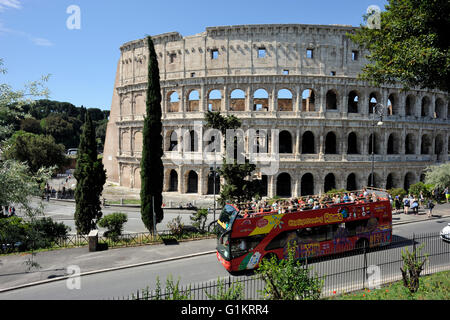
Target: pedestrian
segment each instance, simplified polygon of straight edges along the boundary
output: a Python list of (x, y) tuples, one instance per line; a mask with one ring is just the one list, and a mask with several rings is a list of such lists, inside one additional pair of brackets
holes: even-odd
[(396, 212), (396, 214), (400, 212), (399, 211), (401, 206), (400, 198), (399, 195), (396, 195), (395, 198), (395, 203), (394, 201)]
[(428, 203), (428, 209), (429, 209), (427, 217), (430, 218), (432, 217), (432, 211), (434, 207), (434, 204), (431, 198), (430, 200), (429, 198)]
[(405, 197), (403, 199), (404, 210), (404, 214), (408, 215), (406, 214), (408, 214), (408, 210), (410, 206), (410, 201), (408, 196), (406, 194)]
[(425, 199), (424, 198), (423, 191), (420, 191), (419, 198), (419, 203), (420, 207), (424, 207), (424, 203)]
[(443, 194), (445, 194), (446, 202), (449, 203), (450, 197), (449, 189), (447, 186), (444, 190)]
[(414, 215), (417, 215), (418, 213), (418, 208), (419, 204), (418, 203), (418, 199), (414, 196), (415, 197), (411, 200), (410, 201), (411, 205), (411, 209), (413, 210)]

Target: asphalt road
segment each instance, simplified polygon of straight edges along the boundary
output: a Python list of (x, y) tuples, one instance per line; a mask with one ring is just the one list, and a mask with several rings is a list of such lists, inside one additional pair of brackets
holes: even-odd
[[(75, 206), (74, 202), (58, 201), (50, 200), (49, 202), (43, 201), (45, 216), (51, 217), (54, 221), (61, 222), (70, 227), (71, 229), (70, 233), (75, 234), (76, 232), (74, 218)], [(126, 213), (128, 217), (128, 221), (124, 226), (124, 233), (131, 233), (148, 232), (143, 223), (141, 218), (140, 207), (127, 207), (107, 206), (102, 209), (103, 216), (111, 213), (118, 212)], [(190, 216), (194, 214), (195, 210), (179, 209), (164, 209), (164, 218), (162, 222), (156, 226), (158, 230), (168, 230), (167, 223), (179, 216), (181, 217), (181, 222), (186, 225), (191, 225), (192, 223)], [(212, 222), (214, 218), (212, 211), (208, 216), (207, 223)], [(216, 220), (220, 213), (219, 208), (216, 211)], [(100, 233), (106, 230), (99, 228)], [(36, 205), (37, 201), (34, 202)]]
[[(81, 277), (80, 284), (80, 289), (68, 289), (66, 280), (59, 281), (21, 289), (0, 293), (0, 300), (16, 299), (49, 300), (63, 300), (92, 299), (97, 300), (127, 297), (145, 287), (155, 288), (157, 276), (163, 285), (167, 278), (172, 276), (175, 281), (179, 280), (180, 285), (185, 285), (215, 280), (221, 277), (226, 277), (230, 274), (219, 264), (214, 254), (202, 256), (169, 262), (95, 274)], [(413, 233), (417, 234), (437, 232), (450, 222), (450, 217), (441, 219), (394, 226), (394, 237), (410, 237)], [(368, 262), (380, 266), (382, 273), (394, 272), (388, 268), (384, 268), (383, 263), (397, 254), (402, 247), (394, 247), (387, 250), (371, 253)], [(346, 274), (339, 271), (344, 275), (340, 277), (333, 277), (332, 281), (325, 284), (326, 289), (331, 290), (335, 287), (349, 284), (355, 279), (353, 274)], [(336, 259), (330, 259), (320, 264), (315, 264), (315, 270), (320, 273), (330, 274), (330, 265), (336, 263)], [(345, 258), (344, 263), (338, 263), (349, 268), (358, 264), (359, 255)], [(438, 265), (450, 265), (449, 254), (436, 257)], [(429, 248), (433, 250), (444, 243), (438, 242)]]

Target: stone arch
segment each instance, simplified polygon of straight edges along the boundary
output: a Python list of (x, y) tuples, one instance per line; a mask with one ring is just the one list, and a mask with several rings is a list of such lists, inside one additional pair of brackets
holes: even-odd
[(357, 154), (359, 153), (358, 142), (357, 134), (355, 132), (351, 132), (348, 136), (347, 151), (348, 154)]
[(314, 135), (311, 131), (307, 131), (303, 133), (302, 138), (302, 154), (314, 154), (315, 152), (315, 139)]
[(130, 138), (131, 137), (130, 132), (129, 130), (123, 130), (121, 136), (121, 150), (124, 152), (129, 152), (131, 151)]
[(302, 111), (308, 112), (311, 111), (315, 111), (315, 99), (316, 95), (314, 90), (312, 89), (304, 89), (302, 93)]
[(438, 156), (443, 154), (444, 150), (444, 140), (443, 135), (439, 133), (439, 134), (436, 135), (435, 140), (435, 154), (438, 155)]
[(351, 173), (347, 176), (346, 185), (346, 190), (349, 191), (354, 191), (358, 189), (357, 184), (356, 174), (355, 173)]
[(267, 196), (268, 194), (268, 176), (266, 175), (262, 175), (261, 178), (261, 182), (262, 188), (261, 193), (261, 197)]
[(269, 96), (267, 90), (260, 88), (255, 91), (253, 95), (253, 111), (268, 111), (269, 107)]
[[(379, 174), (375, 172), (374, 171), (373, 187), (380, 188), (382, 187), (381, 178)], [(367, 184), (367, 186), (372, 186), (372, 173), (370, 173), (368, 177)]]
[(441, 119), (445, 119), (444, 108), (444, 103), (443, 99), (439, 98), (436, 98), (435, 105), (435, 118)]
[(399, 154), (400, 152), (400, 140), (397, 133), (391, 133), (388, 138), (387, 147), (387, 154)]
[(430, 99), (428, 96), (424, 96), (421, 101), (421, 117), (427, 117), (431, 115), (430, 109), (431, 103), (430, 104)]
[(415, 106), (415, 97), (413, 94), (409, 94), (406, 98), (405, 103), (405, 115), (408, 116), (412, 116), (416, 113), (414, 112)]
[(133, 151), (136, 152), (142, 152), (143, 144), (143, 138), (142, 131), (137, 131), (134, 133), (133, 146)]
[(404, 187), (403, 185), (404, 190), (408, 191), (411, 185), (415, 183), (415, 177), (414, 173), (410, 172), (407, 172), (404, 177)]
[(241, 89), (235, 89), (231, 91), (230, 96), (230, 111), (245, 111), (245, 92)]
[(373, 113), (373, 109), (375, 105), (381, 101), (381, 97), (379, 93), (375, 91), (369, 94), (369, 99), (368, 109), (369, 107), (368, 113), (371, 114)]
[(167, 99), (168, 103), (167, 112), (179, 112), (180, 110), (180, 101), (178, 92), (174, 91), (170, 91), (167, 95), (168, 98)]
[(169, 177), (168, 192), (178, 192), (178, 174), (176, 170), (175, 169), (171, 169), (169, 173)]
[(332, 89), (330, 90), (328, 90), (326, 94), (326, 110), (337, 110), (338, 108), (338, 96), (336, 90)]
[(134, 179), (133, 188), (138, 189), (142, 188), (141, 187), (141, 173), (140, 175), (141, 170), (140, 167), (138, 167), (134, 169)]
[(359, 111), (358, 107), (359, 99), (359, 93), (355, 90), (353, 90), (349, 92), (348, 97), (348, 113), (358, 113)]
[(190, 171), (186, 173), (186, 191), (187, 189), (186, 193), (198, 193), (198, 175), (195, 170), (190, 170)]
[(292, 153), (292, 136), (290, 132), (286, 130), (284, 130), (280, 132), (279, 137), (279, 153)]
[[(218, 195), (220, 192), (220, 177), (217, 172), (209, 172), (208, 177), (207, 190), (207, 194), (214, 194)], [(214, 175), (216, 175), (215, 178), (214, 180)]]
[(416, 142), (415, 135), (411, 133), (408, 133), (405, 138), (405, 154), (415, 154), (415, 150)]
[(135, 115), (142, 116), (146, 115), (146, 98), (144, 94), (140, 93), (136, 95), (134, 99), (135, 111)]
[(381, 152), (381, 148), (380, 144), (381, 140), (378, 133), (372, 133), (369, 135), (368, 142), (368, 153), (369, 155), (372, 154), (372, 147), (374, 146), (373, 154), (380, 154)]
[(293, 111), (293, 97), (292, 92), (288, 89), (283, 88), (278, 91), (277, 97), (278, 107), (278, 111)]
[(127, 165), (123, 165), (122, 167), (121, 174), (121, 178), (120, 183), (121, 181), (121, 186), (126, 187), (131, 187), (131, 167)]
[(129, 116), (132, 114), (132, 110), (131, 99), (129, 95), (124, 95), (121, 100), (121, 116)]
[(208, 94), (208, 96), (207, 107), (208, 111), (219, 111), (221, 110), (222, 98), (222, 93), (220, 90), (216, 89), (212, 89)]
[(428, 134), (423, 134), (421, 140), (421, 154), (425, 155), (426, 154), (431, 154), (432, 150), (432, 140), (430, 135)]
[(200, 96), (197, 90), (195, 89), (193, 89), (189, 91), (187, 97), (188, 97), (187, 102), (188, 100), (187, 107), (187, 111), (190, 112), (194, 112), (199, 111), (200, 100)]
[(394, 93), (391, 93), (388, 97), (387, 105), (388, 111), (388, 115), (397, 115), (399, 114), (398, 101), (398, 95)]
[(306, 173), (302, 176), (301, 181), (301, 196), (312, 195), (314, 194), (314, 176), (310, 173)]
[(289, 173), (283, 172), (284, 173), (280, 173), (277, 177), (276, 188), (276, 195), (282, 197), (291, 197), (291, 177)]
[(327, 192), (333, 189), (336, 189), (336, 179), (334, 174), (333, 173), (329, 173), (325, 176), (324, 183), (324, 192)]
[(325, 154), (337, 154), (337, 141), (336, 134), (333, 132), (331, 131), (327, 133), (325, 140)]
[(169, 131), (167, 135), (168, 139), (167, 151), (177, 151), (178, 143), (178, 135), (176, 130), (171, 130), (173, 131)]

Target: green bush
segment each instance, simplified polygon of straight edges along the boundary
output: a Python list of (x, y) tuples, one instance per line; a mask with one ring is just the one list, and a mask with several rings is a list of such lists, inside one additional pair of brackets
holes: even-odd
[(206, 209), (199, 209), (195, 214), (190, 217), (191, 221), (193, 221), (193, 226), (203, 232), (205, 231), (205, 226), (208, 214), (208, 210)]
[(409, 193), (414, 195), (418, 197), (421, 191), (426, 199), (431, 197), (432, 190), (434, 189), (434, 185), (430, 184), (425, 184), (422, 182), (418, 182), (418, 183), (411, 185), (409, 189)]
[(116, 241), (122, 233), (123, 229), (123, 225), (128, 221), (127, 215), (123, 213), (117, 212), (113, 213), (105, 216), (101, 219), (98, 221), (98, 225), (103, 228), (106, 228), (107, 230), (104, 234), (107, 238), (114, 239), (112, 240)]
[(39, 232), (43, 235), (48, 242), (53, 242), (60, 238), (66, 239), (71, 228), (63, 223), (59, 223), (54, 221), (49, 217), (45, 218), (40, 219), (35, 219), (30, 223), (30, 227)]
[(393, 188), (388, 190), (389, 194), (390, 194), (394, 200), (397, 195), (402, 199), (407, 193), (403, 188)]
[(170, 221), (169, 221), (167, 225), (172, 235), (176, 237), (181, 237), (183, 233), (184, 229), (184, 225), (181, 221), (181, 217), (179, 214), (178, 216)]
[(301, 264), (301, 262), (295, 259), (295, 247), (289, 249), (288, 255), (287, 259), (278, 260), (274, 254), (270, 259), (263, 258), (258, 269), (256, 270), (257, 274), (261, 275), (266, 284), (263, 293), (266, 298), (270, 300), (315, 300), (319, 299), (323, 285), (323, 281), (316, 275), (310, 275), (310, 269)]
[(22, 218), (14, 216), (13, 217), (5, 218), (0, 219), (0, 251), (8, 252), (14, 250), (14, 246), (17, 244), (21, 250), (23, 250), (27, 239), (27, 235), (30, 228), (29, 224), (25, 223)]

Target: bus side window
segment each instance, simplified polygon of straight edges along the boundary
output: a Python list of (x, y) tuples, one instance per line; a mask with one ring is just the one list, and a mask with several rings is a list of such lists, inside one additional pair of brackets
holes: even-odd
[(325, 241), (327, 237), (327, 227), (325, 226), (321, 226), (323, 227), (317, 227), (313, 228), (313, 233), (312, 240), (315, 241), (319, 242), (321, 241)]
[(271, 250), (282, 248), (285, 246), (288, 235), (289, 232), (285, 231), (286, 232), (282, 232), (273, 238), (269, 244), (267, 245), (265, 249), (266, 251)]

